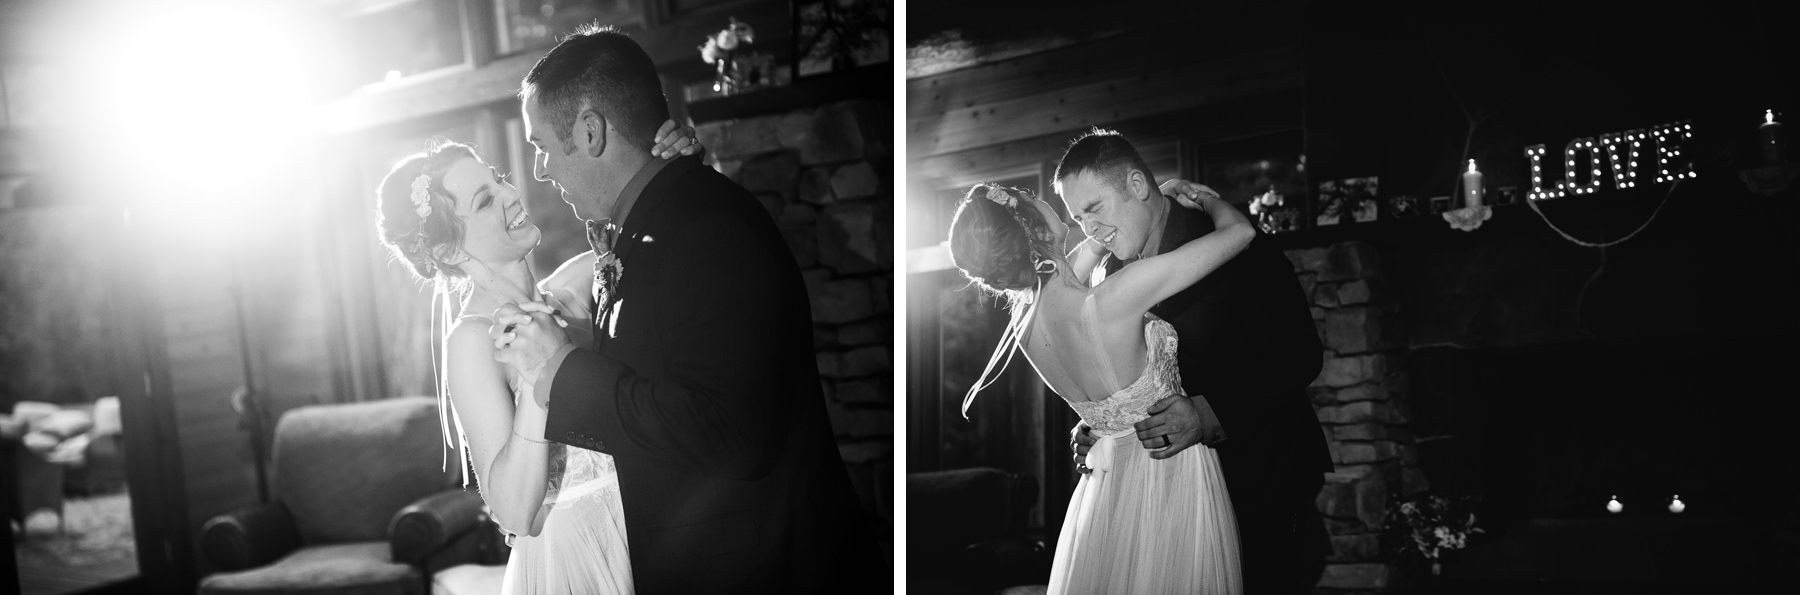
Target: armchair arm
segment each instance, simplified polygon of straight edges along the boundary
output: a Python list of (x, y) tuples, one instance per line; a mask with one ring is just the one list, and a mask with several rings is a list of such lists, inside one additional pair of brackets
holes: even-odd
[(442, 492), (419, 500), (399, 511), (390, 523), (389, 532), (393, 561), (422, 566), (428, 557), (455, 541), (464, 534), (481, 525), (484, 517), (483, 501), (477, 493), (461, 488)]
[(223, 571), (234, 571), (266, 565), (300, 547), (302, 543), (290, 512), (279, 501), (249, 506), (211, 519), (202, 527), (202, 549), (207, 558)]

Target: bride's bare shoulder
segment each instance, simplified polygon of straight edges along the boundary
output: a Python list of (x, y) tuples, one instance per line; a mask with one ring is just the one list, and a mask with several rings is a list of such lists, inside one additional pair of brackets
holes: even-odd
[(488, 333), (493, 322), (485, 316), (465, 316), (455, 320), (445, 340), (446, 348), (452, 357), (465, 354), (471, 355), (490, 356), (493, 351), (493, 343)]

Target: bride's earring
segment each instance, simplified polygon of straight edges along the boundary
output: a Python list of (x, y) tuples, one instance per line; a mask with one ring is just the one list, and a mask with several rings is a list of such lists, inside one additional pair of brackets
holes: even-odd
[(1056, 265), (1054, 261), (1047, 259), (1037, 261), (1035, 268), (1036, 273), (1041, 274), (1054, 274), (1056, 271)]

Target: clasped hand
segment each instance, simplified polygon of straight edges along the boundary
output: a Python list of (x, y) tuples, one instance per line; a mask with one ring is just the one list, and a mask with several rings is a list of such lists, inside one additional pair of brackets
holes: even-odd
[(1180, 179), (1170, 179), (1159, 186), (1159, 193), (1172, 197), (1181, 205), (1187, 208), (1205, 211), (1211, 201), (1222, 200), (1217, 192), (1205, 185)]
[(489, 335), (494, 341), (496, 361), (512, 366), (526, 379), (534, 380), (551, 357), (564, 346), (571, 343), (563, 327), (566, 323), (555, 316), (554, 308), (542, 302), (532, 301), (516, 304), (506, 304), (496, 310), (493, 317), (496, 323), (489, 328)]

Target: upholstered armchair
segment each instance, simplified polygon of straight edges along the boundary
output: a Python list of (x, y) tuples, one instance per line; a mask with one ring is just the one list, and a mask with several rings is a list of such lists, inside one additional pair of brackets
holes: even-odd
[(202, 528), (203, 555), (221, 571), (203, 578), (198, 589), (200, 594), (287, 593), (424, 594), (431, 572), (465, 563), (496, 563), (499, 555), (478, 494), (462, 489), (459, 462), (453, 453), (445, 466), (436, 400), (428, 397), (405, 397), (365, 403), (300, 407), (284, 414), (275, 429), (270, 501), (213, 518)]

